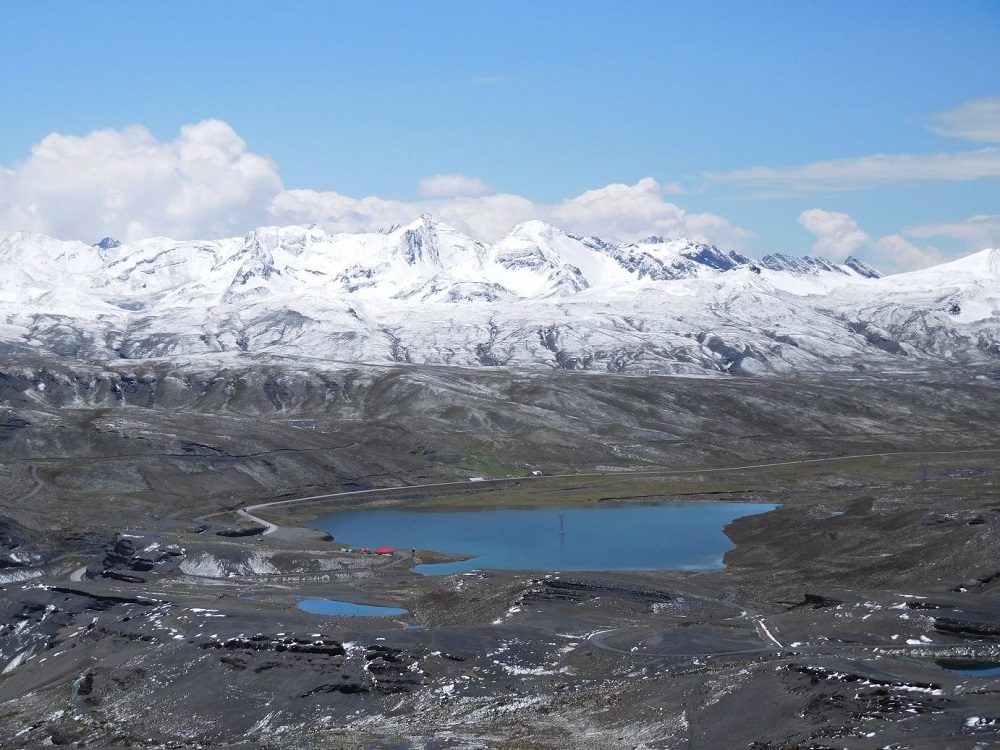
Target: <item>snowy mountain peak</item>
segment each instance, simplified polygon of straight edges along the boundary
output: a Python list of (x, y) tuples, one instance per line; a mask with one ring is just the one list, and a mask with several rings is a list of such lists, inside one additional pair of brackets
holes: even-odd
[(562, 235), (569, 235), (566, 232), (542, 220), (531, 220), (520, 223), (511, 229), (507, 236), (515, 236), (529, 238), (535, 238), (550, 239), (555, 236)]
[(993, 248), (985, 251), (986, 256), (986, 265), (992, 275), (996, 276), (1000, 275), (1000, 248)]
[(93, 246), (95, 246), (102, 250), (109, 250), (120, 247), (122, 243), (118, 240), (110, 237), (105, 237)]
[(1000, 277), (1000, 248), (991, 248), (970, 255), (948, 263), (942, 264), (926, 271), (936, 270), (948, 273), (964, 273), (983, 276), (995, 279)]
[(779, 253), (764, 256), (759, 263), (763, 267), (775, 271), (783, 271), (798, 275), (838, 274), (850, 277), (857, 277), (871, 279), (881, 278), (883, 274), (871, 266), (851, 256), (842, 264), (838, 264), (826, 258), (813, 256), (795, 257)]
[(459, 235), (466, 239), (472, 239), (464, 237), (458, 230), (428, 213), (423, 213), (420, 217), (409, 224), (399, 226), (387, 233), (405, 232), (409, 231), (424, 234), (429, 236), (438, 235)]
[[(181, 305), (186, 298), (232, 305), (294, 293), (307, 293), (328, 298), (358, 295), (362, 298), (462, 302), (564, 297), (588, 290), (610, 289), (640, 281), (658, 282), (707, 277), (749, 266), (753, 261), (739, 253), (691, 241), (649, 237), (641, 242), (617, 243), (572, 234), (539, 219), (519, 224), (492, 246), (476, 241), (426, 213), (410, 224), (365, 234), (330, 234), (320, 226), (258, 227), (240, 238), (197, 242), (156, 238), (125, 245), (107, 238), (96, 245), (59, 241), (28, 233), (15, 234), (0, 243), (0, 255), (9, 271), (0, 288), (35, 290), (35, 297), (47, 290), (76, 287), (114, 305), (146, 308), (157, 299)], [(874, 278), (878, 273), (854, 260), (850, 267), (813, 259), (767, 256), (762, 265), (794, 274), (830, 273)]]
[(614, 242), (573, 234), (541, 221), (521, 223), (496, 243), (484, 244), (427, 215), (405, 226), (361, 234), (330, 234), (320, 227), (262, 227), (232, 239), (181, 242), (158, 237), (128, 244), (65, 242), (26, 232), (0, 239), (0, 352), (25, 352), (89, 358), (191, 358), (229, 352), (363, 362), (420, 362), (467, 366), (516, 366), (684, 374), (751, 374), (831, 367), (906, 366), (921, 360), (978, 364), (1000, 362), (1000, 249), (988, 250), (935, 268), (888, 277), (853, 257), (840, 264), (822, 258), (769, 255), (759, 261), (711, 245), (652, 236), (640, 242)]
[(844, 262), (844, 266), (853, 271), (863, 278), (869, 278), (874, 279), (881, 278), (885, 275), (870, 265), (853, 256), (849, 256)]

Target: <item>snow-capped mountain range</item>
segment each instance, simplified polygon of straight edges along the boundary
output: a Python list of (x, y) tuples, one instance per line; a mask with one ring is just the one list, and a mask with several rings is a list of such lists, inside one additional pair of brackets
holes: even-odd
[(839, 265), (824, 259), (770, 255), (758, 260), (708, 245), (653, 237), (638, 243), (615, 243), (574, 235), (538, 221), (521, 224), (495, 244), (483, 244), (426, 215), (409, 225), (367, 234), (330, 234), (318, 227), (259, 228), (240, 238), (212, 241), (175, 241), (159, 237), (124, 245), (108, 238), (93, 246), (21, 232), (0, 240), (0, 350), (94, 360), (164, 359), (180, 363), (235, 354), (280, 356), (317, 364), (408, 362), (460, 366), (582, 369), (639, 374), (765, 374), (822, 368), (909, 367), (921, 362), (964, 364), (995, 362), (1000, 356), (1000, 250), (990, 250), (924, 271), (885, 277), (856, 258)]

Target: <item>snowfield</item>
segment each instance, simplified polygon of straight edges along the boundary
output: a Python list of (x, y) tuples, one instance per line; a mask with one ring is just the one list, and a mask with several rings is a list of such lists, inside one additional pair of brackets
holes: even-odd
[(232, 353), (372, 364), (407, 362), (444, 365), (610, 371), (624, 374), (751, 375), (859, 367), (909, 368), (919, 363), (984, 364), (1000, 359), (1000, 250), (989, 250), (927, 270), (885, 277), (853, 257), (841, 265), (822, 259), (771, 255), (759, 260), (693, 242), (652, 237), (639, 243), (615, 243), (573, 235), (536, 220), (517, 226), (499, 242), (486, 246), (427, 216), (406, 226), (368, 234), (330, 234), (318, 227), (259, 228), (238, 239), (179, 242), (159, 237), (126, 245), (107, 239), (93, 246), (21, 232), (0, 241), (0, 346), (10, 353), (48, 353), (85, 359), (186, 359)]

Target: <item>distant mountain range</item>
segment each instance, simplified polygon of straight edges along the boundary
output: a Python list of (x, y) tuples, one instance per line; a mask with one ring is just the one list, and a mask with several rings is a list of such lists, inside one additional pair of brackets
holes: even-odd
[(318, 227), (259, 228), (240, 238), (210, 241), (177, 241), (159, 238), (124, 244), (108, 238), (93, 246), (21, 232), (0, 240), (0, 350), (10, 354), (66, 357), (89, 360), (165, 360), (178, 363), (225, 361), (235, 355), (280, 357), (307, 365), (408, 362), (455, 366), (585, 370), (631, 374), (778, 374), (819, 369), (904, 368), (919, 365), (1000, 363), (1000, 250), (990, 250), (923, 271), (886, 277), (854, 257), (840, 265), (821, 258), (769, 255), (757, 260), (710, 245), (652, 237), (637, 243), (614, 243), (578, 236), (538, 221), (523, 223), (498, 242), (485, 245), (426, 215), (409, 225), (367, 234), (330, 234)]

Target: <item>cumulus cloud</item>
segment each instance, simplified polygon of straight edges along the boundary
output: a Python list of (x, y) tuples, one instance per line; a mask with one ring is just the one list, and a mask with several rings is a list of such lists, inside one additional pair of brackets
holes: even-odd
[(508, 194), (411, 201), (390, 200), (372, 196), (358, 199), (331, 191), (287, 190), (276, 196), (271, 207), (271, 220), (279, 224), (299, 224), (318, 223), (333, 232), (364, 232), (411, 222), (422, 214), (428, 213), (461, 231), (478, 239), (493, 240), (501, 236), (517, 223), (540, 217), (536, 212), (536, 204), (523, 197)]
[(464, 197), (480, 196), (489, 194), (493, 192), (492, 188), (484, 181), (478, 178), (457, 174), (441, 174), (422, 178), (418, 185), (418, 191), (421, 196), (433, 198)]
[(355, 198), (335, 192), (283, 188), (276, 166), (267, 158), (253, 153), (229, 125), (217, 119), (183, 127), (174, 139), (161, 142), (142, 126), (100, 130), (81, 136), (51, 134), (35, 146), (28, 158), (10, 168), (0, 167), (0, 236), (19, 230), (33, 230), (61, 238), (94, 241), (106, 235), (129, 241), (161, 234), (178, 239), (208, 239), (238, 235), (263, 224), (319, 223), (332, 231), (361, 232), (409, 222), (426, 212), (478, 239), (494, 241), (525, 220), (542, 219), (570, 231), (615, 240), (632, 240), (656, 234), (738, 247), (750, 234), (722, 217), (706, 213), (689, 213), (664, 197), (680, 191), (680, 186), (646, 178), (633, 185), (613, 184), (555, 203), (539, 203), (514, 194), (495, 194), (483, 179), (456, 174), (439, 174), (422, 179), (419, 186), (420, 198), (411, 202), (373, 197)]
[(759, 167), (723, 172), (710, 172), (703, 175), (709, 182), (737, 184), (772, 192), (778, 195), (801, 192), (844, 191), (939, 181), (969, 181), (1000, 177), (1000, 148), (985, 148), (979, 150), (954, 153), (918, 154), (878, 154), (864, 157), (819, 161), (785, 168)]
[(943, 254), (935, 248), (922, 248), (913, 244), (899, 234), (895, 234), (875, 239), (865, 232), (849, 214), (815, 208), (804, 211), (798, 217), (799, 223), (817, 238), (812, 250), (812, 255), (841, 262), (848, 256), (863, 251), (872, 258), (872, 262), (884, 272), (895, 272), (915, 270), (937, 264), (944, 260)]
[(386, 200), (376, 197), (356, 199), (337, 193), (306, 190), (288, 190), (278, 196), (271, 207), (277, 223), (304, 223), (316, 221), (333, 231), (358, 232), (410, 221), (422, 213), (430, 213), (460, 230), (482, 240), (491, 241), (498, 239), (516, 224), (538, 218), (572, 232), (620, 240), (638, 240), (652, 233), (738, 247), (750, 234), (714, 213), (690, 213), (665, 199), (660, 183), (651, 178), (645, 178), (634, 185), (612, 184), (554, 204), (536, 203), (518, 195), (505, 194), (410, 202)]
[(216, 119), (182, 127), (177, 138), (161, 143), (142, 126), (101, 130), (82, 136), (51, 134), (33, 148), (30, 157), (0, 178), (0, 233), (26, 229), (72, 239), (98, 239), (105, 235), (130, 240), (161, 234), (177, 237), (219, 237), (243, 232), (267, 219), (269, 203), (281, 188), (281, 180), (272, 161), (247, 151), (245, 143), (229, 125)]
[(949, 222), (918, 225), (906, 228), (905, 233), (912, 236), (924, 238), (931, 237), (947, 237), (961, 240), (965, 242), (969, 250), (976, 251), (991, 247), (1000, 247), (1000, 215), (975, 215), (962, 222)]
[(817, 240), (812, 249), (812, 255), (839, 261), (852, 254), (870, 242), (870, 238), (850, 215), (845, 213), (828, 211), (816, 208), (803, 211), (798, 218), (798, 222), (810, 232), (816, 236)]
[(635, 240), (654, 234), (670, 237), (684, 237), (702, 242), (712, 242), (730, 245), (739, 245), (750, 235), (747, 231), (733, 225), (723, 217), (707, 213), (689, 213), (682, 208), (664, 199), (664, 190), (655, 179), (646, 177), (634, 185), (612, 184), (602, 188), (588, 191), (563, 203), (545, 208), (545, 214), (552, 223), (580, 233), (625, 240)]
[(885, 269), (894, 269), (902, 271), (917, 270), (939, 264), (946, 260), (946, 256), (934, 247), (922, 248), (911, 243), (899, 234), (894, 234), (877, 239), (874, 254)]
[(993, 95), (964, 102), (958, 108), (933, 115), (929, 120), (928, 129), (935, 134), (976, 143), (1000, 143), (1000, 95)]

